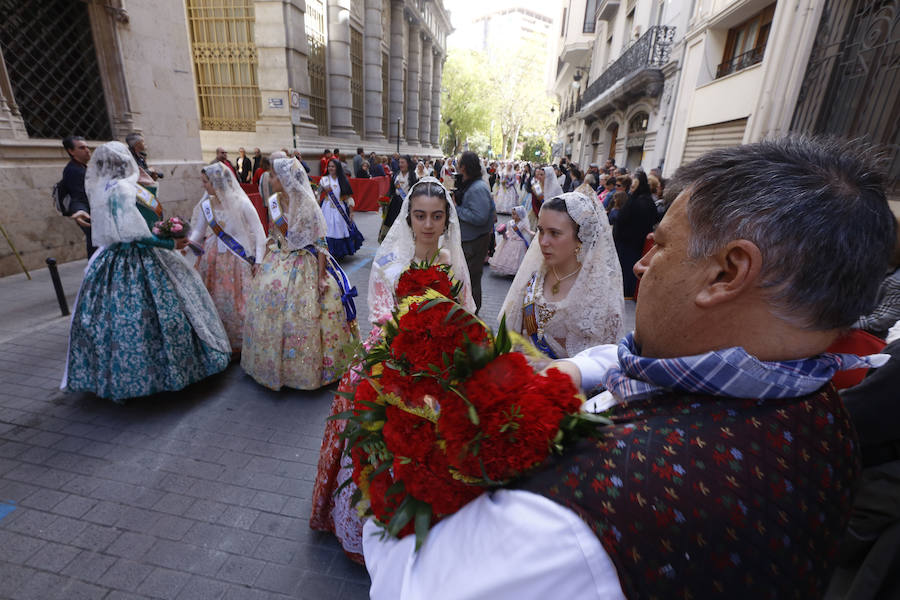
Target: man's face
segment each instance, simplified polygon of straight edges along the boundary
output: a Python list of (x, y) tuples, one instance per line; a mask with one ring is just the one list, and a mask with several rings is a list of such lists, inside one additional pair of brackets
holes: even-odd
[(74, 143), (74, 149), (68, 151), (72, 158), (83, 165), (87, 165), (90, 160), (91, 152), (87, 144), (84, 140), (76, 140)]
[(254, 154), (255, 156), (259, 156), (261, 155), (261, 151), (260, 148), (255, 148), (254, 150)]
[(684, 356), (695, 349), (690, 339), (697, 329), (702, 316), (694, 301), (703, 284), (703, 264), (712, 259), (691, 259), (688, 255), (688, 246), (690, 238), (690, 226), (686, 211), (688, 192), (682, 192), (676, 199), (654, 233), (655, 246), (634, 267), (634, 271), (641, 281), (636, 310), (635, 340), (640, 347), (642, 356), (657, 358)]
[(223, 161), (227, 160), (227, 152), (224, 148), (220, 147), (216, 149), (216, 159), (219, 161)]

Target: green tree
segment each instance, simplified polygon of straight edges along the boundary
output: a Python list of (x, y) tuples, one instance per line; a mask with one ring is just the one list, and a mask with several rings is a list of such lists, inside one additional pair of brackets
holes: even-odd
[(525, 136), (521, 154), (521, 159), (527, 161), (537, 163), (544, 163), (548, 161), (550, 156), (550, 145), (547, 140), (543, 135), (535, 134), (531, 134)]
[(442, 88), (440, 136), (443, 141), (443, 150), (448, 155), (454, 155), (459, 153), (467, 139), (480, 132), (486, 135), (489, 128), (493, 106), (490, 82), (484, 75), (489, 70), (485, 55), (469, 50), (451, 49), (443, 69)]

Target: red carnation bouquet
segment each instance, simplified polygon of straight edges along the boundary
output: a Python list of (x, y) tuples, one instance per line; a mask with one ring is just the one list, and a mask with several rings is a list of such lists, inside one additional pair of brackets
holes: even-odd
[(583, 400), (569, 377), (556, 369), (536, 374), (524, 354), (512, 348), (528, 348), (526, 340), (508, 332), (503, 321), (496, 334), (451, 298), (460, 291), (448, 269), (433, 265), (414, 265), (402, 275), (397, 287), (398, 305), (391, 320), (384, 325), (382, 341), (365, 355), (365, 371), (353, 397), (354, 409), (331, 418), (348, 420), (343, 434), (354, 465), (352, 481), (358, 487), (356, 498), (360, 512), (374, 516), (387, 535), (399, 537), (415, 533), (417, 550), (424, 542), (431, 525), (454, 513), (485, 490), (501, 486), (544, 462), (552, 451), (561, 451), (565, 444), (608, 420), (578, 411)]

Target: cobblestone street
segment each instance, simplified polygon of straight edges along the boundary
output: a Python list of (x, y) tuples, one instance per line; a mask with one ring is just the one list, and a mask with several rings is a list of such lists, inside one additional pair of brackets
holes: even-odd
[[(61, 318), (46, 270), (35, 273), (33, 282), (19, 274), (0, 280), (0, 519), (0, 598), (21, 600), (162, 598), (166, 599), (367, 598), (368, 578), (364, 568), (348, 560), (333, 537), (310, 530), (307, 523), (321, 437), (335, 386), (314, 392), (270, 391), (256, 384), (234, 363), (223, 373), (179, 392), (135, 400), (119, 405), (88, 395), (62, 393), (58, 388), (65, 364), (68, 318)], [(360, 323), (367, 323), (366, 288), (379, 220), (374, 212), (356, 217), (368, 241), (358, 254), (343, 264), (357, 288)], [(492, 276), (485, 270), (483, 315), (491, 325), (511, 280)], [(86, 260), (62, 265), (60, 271), (72, 307)]]

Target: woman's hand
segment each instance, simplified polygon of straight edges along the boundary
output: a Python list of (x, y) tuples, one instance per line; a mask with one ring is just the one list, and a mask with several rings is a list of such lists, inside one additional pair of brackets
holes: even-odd
[(320, 295), (324, 294), (328, 288), (328, 283), (327, 276), (321, 276), (318, 281), (318, 291)]

